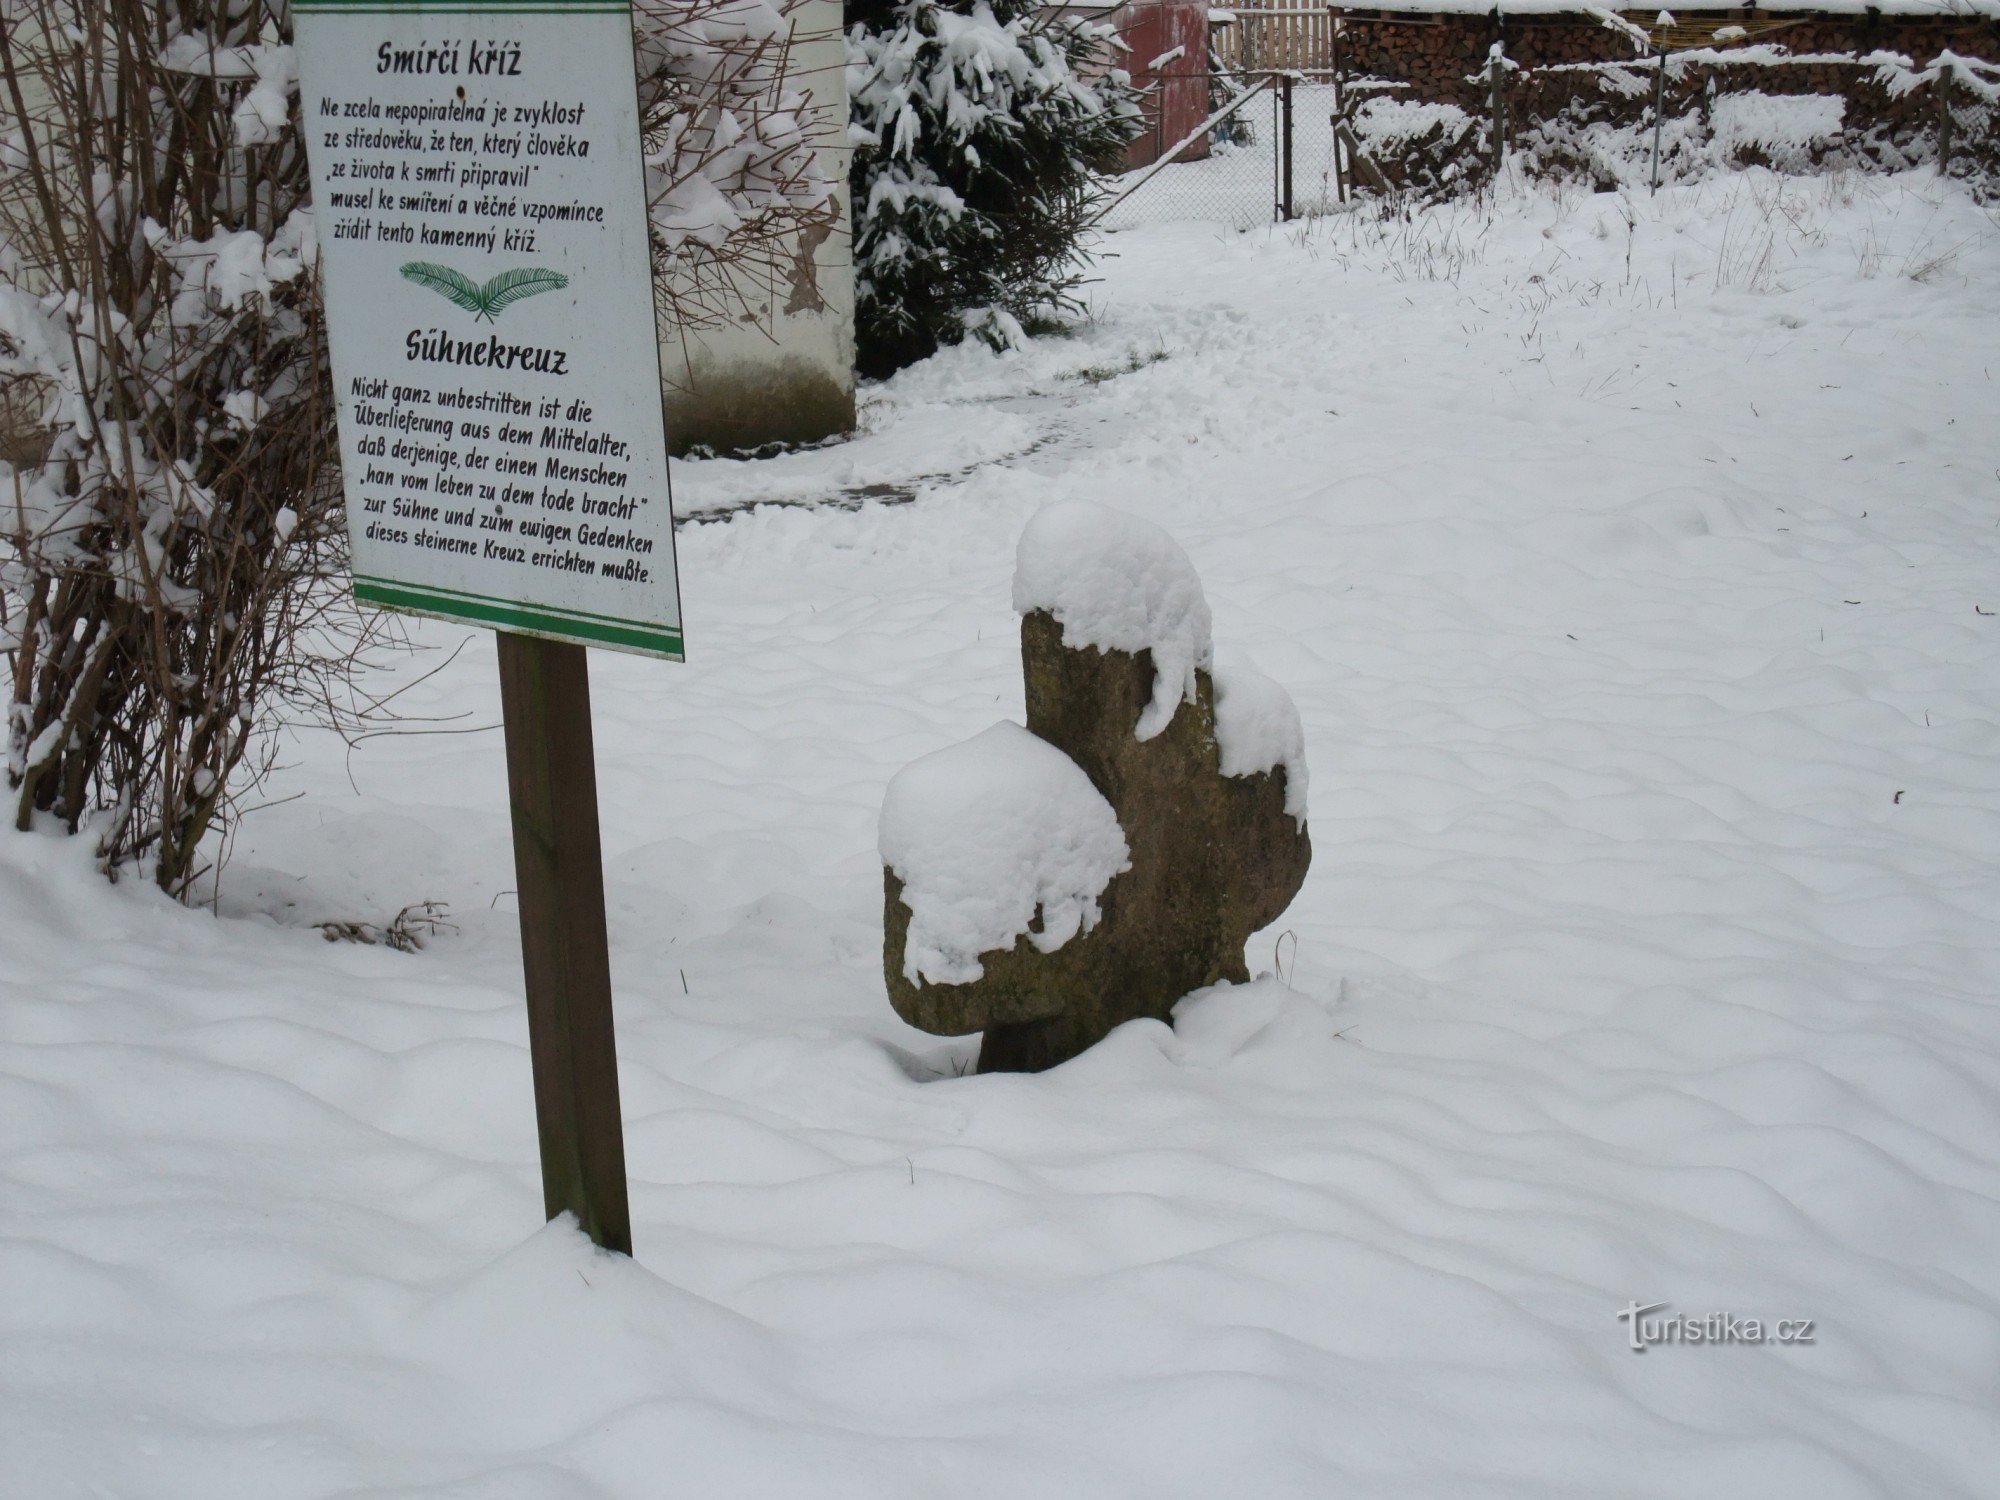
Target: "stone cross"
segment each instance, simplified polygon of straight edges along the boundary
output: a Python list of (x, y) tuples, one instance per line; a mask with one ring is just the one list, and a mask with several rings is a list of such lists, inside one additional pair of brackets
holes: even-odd
[(1222, 981), (1246, 983), (1245, 941), (1279, 917), (1303, 883), (1312, 853), (1304, 819), (1287, 812), (1287, 771), (1283, 763), (1248, 775), (1225, 775), (1216, 730), (1215, 685), (1209, 669), (1196, 668), (1193, 701), (1181, 701), (1163, 730), (1143, 740), (1133, 730), (1155, 695), (1154, 653), (1067, 645), (1062, 623), (1046, 608), (1026, 612), (1021, 623), (1028, 731), (1066, 753), (1114, 810), (1129, 847), (1130, 865), (1103, 889), (1097, 923), (1046, 953), (1025, 933), (1006, 949), (979, 955), (982, 976), (967, 983), (924, 983), (905, 973), (905, 945), (912, 918), (897, 871), (885, 867), (885, 973), (892, 1006), (911, 1025), (942, 1036), (983, 1032), (978, 1071), (1040, 1071), (1073, 1057), (1130, 1019), (1169, 1019), (1174, 1004), (1193, 990)]

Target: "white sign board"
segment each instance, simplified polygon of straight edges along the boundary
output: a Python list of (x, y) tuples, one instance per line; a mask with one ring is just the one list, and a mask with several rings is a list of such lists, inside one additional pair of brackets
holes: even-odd
[(292, 0), (358, 599), (526, 634), (677, 659), (683, 654), (636, 99), (632, 21), (626, 0)]

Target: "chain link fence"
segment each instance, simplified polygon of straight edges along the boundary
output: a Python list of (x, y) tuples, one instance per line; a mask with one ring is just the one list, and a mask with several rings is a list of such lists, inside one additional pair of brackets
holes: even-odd
[(1157, 162), (1109, 181), (1113, 196), (1097, 221), (1106, 230), (1193, 220), (1238, 230), (1326, 213), (1356, 194), (1437, 199), (1477, 186), (1507, 161), (1530, 176), (1588, 178), (1601, 188), (1685, 181), (1748, 165), (1802, 173), (1845, 167), (1891, 171), (1925, 165), (1968, 182), (1981, 197), (2000, 196), (2000, 65), (1946, 52), (1922, 67), (1892, 55), (1788, 55), (1768, 49), (1695, 49), (1613, 61), (1520, 67), (1496, 43), (1480, 71), (1466, 75), (1458, 101), (1414, 100), (1406, 83), (1324, 69), (1221, 70), (1178, 76), (1206, 79), (1213, 113), (1181, 142), (1156, 142)]
[(1162, 143), (1160, 159), (1148, 167), (1110, 180), (1113, 200), (1097, 222), (1106, 229), (1197, 220), (1238, 229), (1320, 213), (1339, 201), (1339, 169), (1335, 149), (1334, 119), (1337, 90), (1331, 80), (1288, 72), (1236, 71), (1207, 73), (1214, 112), (1198, 130), (1178, 143)]

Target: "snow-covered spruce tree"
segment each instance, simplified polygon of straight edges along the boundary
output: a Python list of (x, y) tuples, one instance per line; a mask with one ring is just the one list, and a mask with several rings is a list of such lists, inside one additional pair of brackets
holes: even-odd
[(1136, 94), (1125, 71), (1109, 67), (1109, 30), (1052, 17), (1028, 0), (847, 0), (858, 366), (864, 375), (884, 376), (972, 333), (1000, 347), (1020, 340), (1024, 326), (1081, 311), (1074, 297), (1086, 261), (1079, 241), (1091, 207), (1101, 199), (1098, 178), (1142, 125)]

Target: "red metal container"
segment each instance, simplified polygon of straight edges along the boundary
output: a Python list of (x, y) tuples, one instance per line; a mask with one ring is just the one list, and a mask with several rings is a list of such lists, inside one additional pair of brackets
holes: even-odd
[[(1206, 0), (1128, 0), (1107, 18), (1127, 48), (1120, 61), (1146, 93), (1143, 103), (1148, 129), (1128, 147), (1127, 166), (1131, 170), (1148, 165), (1196, 130), (1211, 113), (1209, 87), (1209, 6)], [(1198, 159), (1209, 154), (1205, 137), (1191, 146), (1182, 159)]]

